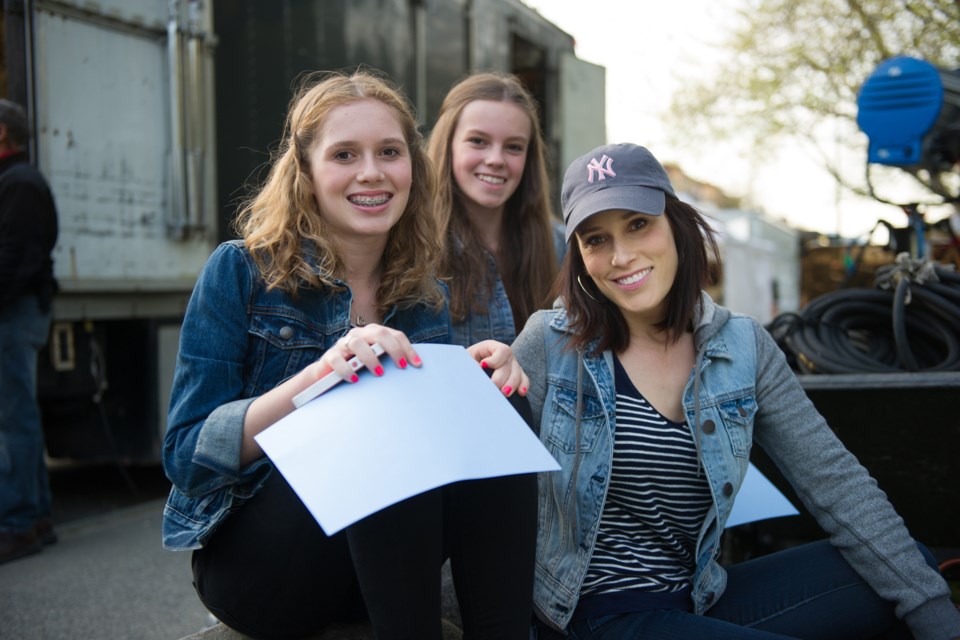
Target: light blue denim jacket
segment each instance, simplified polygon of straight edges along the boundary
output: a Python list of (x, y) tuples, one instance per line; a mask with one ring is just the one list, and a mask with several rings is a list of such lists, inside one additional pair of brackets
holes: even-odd
[[(760, 444), (778, 466), (833, 543), (881, 597), (896, 603), (896, 615), (904, 618), (917, 638), (952, 639), (960, 628), (960, 616), (950, 602), (946, 583), (926, 564), (899, 517), (864, 467), (847, 451), (811, 403), (773, 339), (754, 319), (728, 312), (703, 293), (695, 337), (697, 363), (683, 393), (683, 404), (713, 500), (698, 537), (692, 588), (693, 610), (702, 615), (724, 592), (727, 574), (717, 561), (722, 532), (747, 469), (752, 443)], [(561, 472), (540, 475), (539, 522), (534, 603), (537, 614), (547, 625), (564, 631), (572, 617), (593, 550), (610, 478), (615, 426), (615, 387), (611, 352), (595, 356), (563, 349), (569, 337), (565, 308), (534, 313), (512, 347), (531, 382), (528, 395), (542, 442), (561, 465)]]
[[(174, 551), (203, 547), (222, 520), (256, 493), (269, 474), (273, 464), (265, 457), (241, 468), (240, 455), (244, 414), (254, 399), (316, 360), (349, 329), (350, 291), (303, 289), (295, 300), (280, 290), (267, 291), (253, 259), (240, 240), (221, 244), (208, 260), (199, 277), (185, 313), (163, 447), (163, 467), (173, 485), (164, 510), (162, 529), (163, 546)], [(440, 312), (420, 306), (405, 310), (391, 309), (382, 323), (405, 333), (412, 342), (447, 343), (451, 325), (446, 307)]]
[[(512, 309), (505, 288), (498, 272), (494, 258), (487, 254), (488, 274), (494, 284), (489, 298), (482, 302), (487, 309), (486, 315), (469, 312), (463, 322), (454, 323), (451, 343), (466, 347), (481, 341), (491, 339), (510, 345), (517, 338)], [(564, 257), (567, 245), (564, 240), (564, 226), (554, 219), (551, 223), (552, 239), (559, 263)], [(482, 298), (487, 292), (481, 291), (478, 295)]]

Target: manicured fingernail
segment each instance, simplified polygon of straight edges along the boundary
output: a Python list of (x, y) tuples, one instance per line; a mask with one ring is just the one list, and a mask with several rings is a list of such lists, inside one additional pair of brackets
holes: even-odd
[(527, 388), (525, 387), (521, 387), (520, 390), (520, 394), (522, 395), (526, 395), (527, 391)]
[(350, 379), (350, 382), (354, 383), (358, 382), (359, 378), (358, 377), (356, 374), (353, 374)]
[(379, 365), (378, 364), (374, 370), (375, 375), (379, 376), (383, 376), (384, 371), (383, 367)]
[(502, 388), (502, 392), (503, 392), (505, 396), (509, 396), (512, 390), (512, 387), (508, 386), (506, 386)]
[(398, 362), (398, 366), (402, 369), (406, 368), (408, 363), (407, 362), (405, 358), (401, 358)]
[(480, 365), (483, 369), (487, 369), (488, 367), (487, 363), (485, 361), (481, 361), (480, 364)]
[(414, 356), (412, 361), (415, 365), (419, 365), (422, 364), (422, 361), (420, 357), (418, 356)]

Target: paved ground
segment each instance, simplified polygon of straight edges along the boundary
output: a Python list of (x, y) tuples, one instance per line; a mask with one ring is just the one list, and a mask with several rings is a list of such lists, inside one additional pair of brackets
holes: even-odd
[[(160, 537), (162, 510), (169, 485), (158, 466), (122, 467), (111, 465), (54, 465), (51, 469), (51, 485), (54, 497), (54, 518), (59, 541), (38, 554), (0, 565), (0, 640), (83, 640), (87, 639), (172, 640), (241, 640), (245, 637), (215, 623), (198, 600), (191, 583), (190, 554), (163, 550)], [(343, 626), (322, 635), (316, 640), (368, 640), (372, 637), (365, 626)], [(444, 612), (447, 619), (459, 623), (449, 570), (445, 570)], [(445, 639), (459, 638), (459, 630), (444, 621)]]
[(207, 612), (198, 601), (190, 581), (189, 554), (164, 551), (160, 543), (160, 527), (163, 499), (152, 500), (57, 526), (59, 542), (44, 549), (43, 553), (0, 565), (0, 638), (14, 640), (65, 640), (115, 638), (143, 640), (173, 640), (194, 634), (210, 625)]

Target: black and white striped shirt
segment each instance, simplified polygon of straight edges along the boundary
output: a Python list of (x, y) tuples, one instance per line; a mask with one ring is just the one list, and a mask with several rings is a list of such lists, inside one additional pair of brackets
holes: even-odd
[[(657, 412), (632, 384), (618, 359), (614, 358), (616, 383), (616, 421), (614, 455), (609, 489), (602, 514), (596, 543), (580, 597), (618, 593), (620, 603), (625, 591), (635, 592), (641, 602), (645, 594), (664, 594), (689, 589), (695, 562), (694, 552), (698, 534), (711, 503), (707, 479), (698, 467), (693, 437), (686, 423), (672, 422)], [(648, 607), (638, 604), (638, 610)]]

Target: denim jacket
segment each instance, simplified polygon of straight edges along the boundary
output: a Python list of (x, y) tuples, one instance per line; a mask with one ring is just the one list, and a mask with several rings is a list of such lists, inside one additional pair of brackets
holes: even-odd
[[(718, 307), (703, 293), (695, 335), (696, 365), (683, 392), (684, 409), (713, 500), (696, 542), (696, 564), (691, 583), (694, 612), (702, 615), (724, 592), (727, 574), (717, 561), (723, 529), (747, 469), (752, 445), (758, 443), (778, 466), (835, 546), (880, 596), (895, 603), (897, 616), (904, 618), (917, 638), (951, 638), (958, 628), (960, 614), (953, 608), (945, 582), (926, 564), (895, 511), (862, 465), (847, 451), (811, 403), (772, 337), (754, 320)], [(561, 465), (561, 472), (541, 474), (534, 604), (538, 616), (551, 627), (563, 631), (571, 620), (593, 550), (611, 474), (616, 410), (612, 354), (590, 355), (596, 340), (583, 351), (565, 350), (568, 328), (565, 308), (534, 313), (512, 347), (531, 382), (528, 395), (542, 442)]]
[[(241, 468), (240, 455), (244, 414), (254, 399), (316, 360), (350, 328), (349, 312), (352, 294), (348, 289), (337, 292), (326, 289), (303, 289), (296, 299), (277, 289), (267, 291), (252, 257), (239, 240), (221, 244), (208, 260), (199, 277), (185, 313), (163, 447), (163, 468), (173, 484), (164, 512), (162, 531), (163, 546), (174, 551), (202, 547), (225, 518), (258, 491), (273, 467), (266, 456)], [(412, 342), (449, 342), (450, 322), (446, 307), (440, 312), (420, 306), (409, 309), (390, 309), (382, 324), (403, 331)]]
[[(512, 309), (503, 283), (498, 272), (494, 258), (487, 254), (488, 276), (493, 284), (491, 294), (483, 301), (487, 311), (484, 315), (469, 310), (464, 321), (452, 324), (451, 343), (466, 347), (481, 341), (491, 339), (510, 345), (516, 337), (516, 331)], [(486, 294), (486, 290), (482, 288), (478, 295), (482, 299)]]
[[(466, 347), (483, 340), (492, 339), (509, 345), (515, 340), (516, 334), (512, 309), (504, 286), (498, 272), (494, 258), (488, 254), (488, 272), (493, 284), (492, 294), (484, 303), (487, 309), (487, 314), (468, 313), (464, 321), (453, 325), (452, 343)], [(564, 258), (567, 246), (564, 237), (564, 225), (558, 221), (551, 220), (551, 236), (559, 264)], [(484, 296), (486, 292), (482, 291), (477, 295)]]

